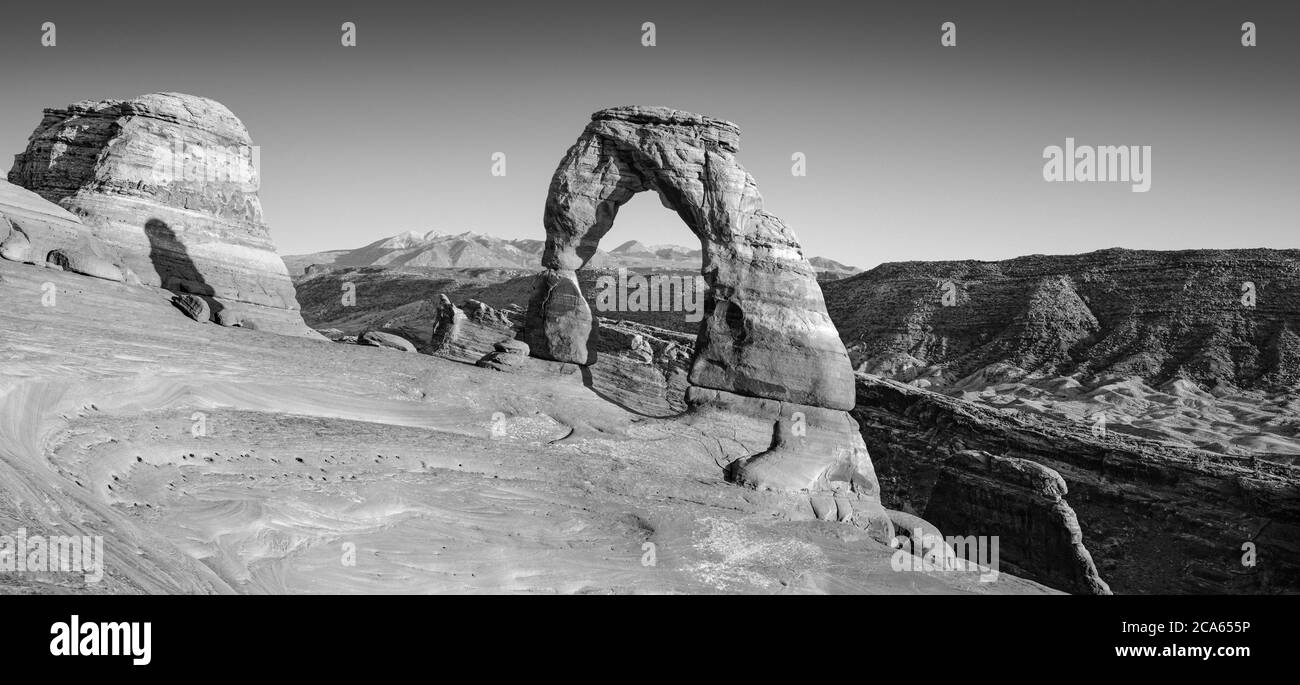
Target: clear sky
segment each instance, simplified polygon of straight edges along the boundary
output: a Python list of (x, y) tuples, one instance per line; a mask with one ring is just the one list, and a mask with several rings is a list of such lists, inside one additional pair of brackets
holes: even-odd
[[(242, 118), (262, 151), (262, 202), (281, 254), (354, 247), (406, 230), (473, 231), (509, 238), (543, 238), (541, 218), (549, 177), (594, 110), (620, 104), (661, 104), (730, 119), (742, 128), (740, 160), (755, 177), (771, 211), (792, 226), (808, 253), (866, 267), (887, 261), (1010, 257), (1029, 253), (1073, 253), (1103, 248), (1299, 247), (1300, 125), (1300, 3), (1264, 2), (968, 2), (513, 2), (452, 3), (388, 1), (287, 3), (234, 1), (219, 3), (6, 3), (0, 24), (3, 95), (0, 99), (0, 154), (17, 154), (46, 108), (89, 98), (129, 97), (153, 91), (180, 91), (217, 99)], [(1152, 146), (1151, 191), (1134, 194), (1127, 184), (1046, 183), (1042, 176), (1044, 146), (1062, 145), (1068, 135), (1082, 144)], [(693, 239), (679, 219), (643, 193), (625, 207), (607, 241), (691, 244)], [(1242, 48), (1240, 24), (1248, 19), (1258, 25), (1258, 47)], [(940, 47), (940, 24), (957, 22), (957, 47)], [(356, 22), (358, 47), (340, 46), (340, 23)], [(40, 47), (40, 24), (56, 22), (58, 46)], [(492, 153), (506, 152), (507, 176), (491, 176)], [(641, 25), (655, 22), (657, 46), (641, 46)], [(807, 176), (791, 175), (793, 153), (806, 154)]]

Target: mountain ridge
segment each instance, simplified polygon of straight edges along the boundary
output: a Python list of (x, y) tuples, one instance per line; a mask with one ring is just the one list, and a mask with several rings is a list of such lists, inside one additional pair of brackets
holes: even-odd
[[(1159, 385), (1183, 377), (1209, 388), (1224, 381), (1237, 387), (1284, 386), (1300, 382), (1300, 355), (1292, 339), (1300, 329), (1300, 251), (1261, 248), (1160, 251), (1113, 248), (1074, 255), (1029, 255), (1001, 261), (889, 262), (824, 286), (831, 313), (857, 367), (875, 364), (890, 355), (907, 354), (928, 365), (942, 365), (952, 382), (996, 361), (1009, 362), (1025, 370), (1094, 376), (1121, 372)], [(1049, 351), (1047, 343), (1065, 345)]]
[[(343, 249), (282, 256), (291, 276), (300, 276), (314, 265), (324, 269), (377, 266), (392, 268), (408, 267), (431, 268), (506, 268), (539, 269), (545, 241), (537, 239), (505, 239), (473, 232), (445, 233), (434, 230), (423, 232), (411, 230), (377, 240), (355, 249)], [(701, 249), (668, 244), (648, 245), (633, 238), (608, 251), (598, 249), (587, 266), (591, 268), (634, 268), (668, 270), (699, 270), (702, 256)], [(824, 257), (810, 257), (809, 261), (822, 278), (837, 278), (859, 273), (860, 269)]]

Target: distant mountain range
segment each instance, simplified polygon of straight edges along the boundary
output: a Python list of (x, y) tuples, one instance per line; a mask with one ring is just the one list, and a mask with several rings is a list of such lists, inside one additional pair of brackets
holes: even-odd
[[(545, 241), (532, 239), (509, 240), (470, 232), (455, 234), (409, 231), (351, 250), (336, 250), (283, 257), (291, 275), (300, 276), (312, 264), (330, 268), (373, 266), (397, 268), (506, 268), (539, 269)], [(668, 270), (699, 269), (702, 251), (675, 245), (647, 245), (635, 240), (630, 240), (609, 251), (598, 250), (589, 263), (590, 268), (635, 268)], [(808, 259), (822, 278), (838, 278), (858, 273), (860, 269), (820, 257)]]

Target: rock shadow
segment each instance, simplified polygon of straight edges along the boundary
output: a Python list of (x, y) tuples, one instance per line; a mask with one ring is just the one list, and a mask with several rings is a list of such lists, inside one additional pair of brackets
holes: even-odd
[(189, 294), (199, 296), (207, 302), (214, 317), (224, 308), (214, 297), (215, 291), (206, 281), (184, 245), (178, 238), (174, 230), (163, 220), (151, 217), (143, 226), (150, 245), (150, 260), (160, 280), (160, 286), (176, 295)]

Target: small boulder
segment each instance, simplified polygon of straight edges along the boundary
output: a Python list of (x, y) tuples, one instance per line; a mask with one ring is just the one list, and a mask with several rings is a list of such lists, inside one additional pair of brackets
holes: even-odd
[(528, 356), (515, 352), (493, 351), (475, 362), (476, 366), (505, 372), (514, 371), (529, 364), (530, 360)]
[(641, 334), (637, 334), (632, 336), (629, 342), (629, 356), (640, 363), (647, 364), (652, 363), (654, 359), (654, 350)]
[(223, 306), (213, 313), (212, 320), (219, 325), (226, 327), (240, 326), (243, 320), (236, 314), (228, 308)]
[(516, 339), (505, 339), (494, 344), (494, 349), (498, 352), (509, 354), (516, 354), (526, 356), (530, 354), (530, 349), (527, 343)]
[(416, 348), (414, 344), (404, 338), (393, 334), (380, 331), (366, 331), (358, 338), (358, 344), (367, 345), (406, 352), (416, 352)]
[(31, 246), (27, 236), (18, 225), (12, 223), (7, 219), (0, 216), (0, 232), (6, 235), (0, 244), (0, 258), (10, 261), (21, 262), (30, 262)]
[(225, 327), (239, 327), (254, 330), (258, 329), (256, 322), (252, 319), (239, 313), (235, 310), (223, 305), (222, 308), (214, 312), (213, 317), (213, 321), (218, 324)]
[(88, 250), (66, 250), (60, 249), (51, 251), (47, 256), (47, 263), (54, 264), (66, 271), (117, 282), (121, 282), (125, 279), (121, 268)]
[(186, 293), (176, 295), (172, 299), (172, 303), (185, 314), (192, 319), (198, 322), (203, 323), (209, 322), (212, 316), (210, 308), (207, 302), (200, 297)]

